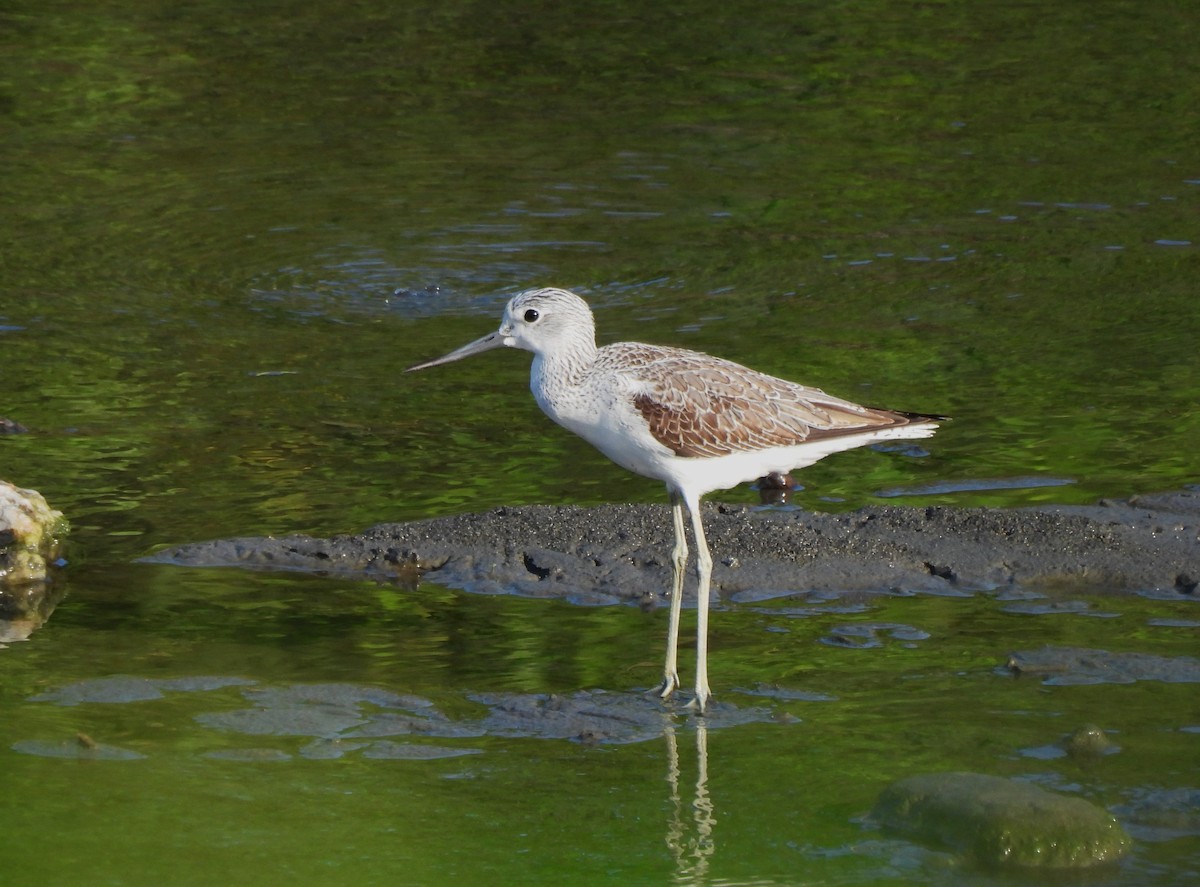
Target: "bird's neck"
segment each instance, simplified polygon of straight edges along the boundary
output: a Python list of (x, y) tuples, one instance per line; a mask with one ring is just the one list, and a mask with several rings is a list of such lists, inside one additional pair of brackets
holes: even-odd
[(542, 409), (553, 417), (563, 401), (571, 399), (572, 393), (583, 385), (586, 376), (596, 360), (597, 349), (593, 341), (579, 341), (567, 347), (535, 354), (531, 370), (531, 390)]

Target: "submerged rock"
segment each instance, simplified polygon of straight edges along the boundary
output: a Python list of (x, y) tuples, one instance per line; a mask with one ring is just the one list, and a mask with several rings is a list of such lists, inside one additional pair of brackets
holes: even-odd
[(1054, 743), (1020, 749), (1019, 753), (1025, 757), (1048, 760), (1070, 757), (1082, 766), (1094, 765), (1105, 757), (1120, 752), (1120, 746), (1114, 743), (1103, 729), (1093, 724), (1087, 724), (1062, 737)]
[(1082, 761), (1090, 761), (1112, 753), (1119, 750), (1101, 727), (1093, 724), (1086, 724), (1072, 732), (1063, 742), (1064, 749), (1068, 755)]
[(1081, 869), (1117, 861), (1130, 849), (1131, 839), (1109, 812), (1080, 798), (1058, 795), (1026, 783), (976, 773), (945, 773), (910, 777), (893, 784), (882, 793), (871, 816), (878, 823), (922, 842), (947, 846), (983, 866), (1053, 869)]

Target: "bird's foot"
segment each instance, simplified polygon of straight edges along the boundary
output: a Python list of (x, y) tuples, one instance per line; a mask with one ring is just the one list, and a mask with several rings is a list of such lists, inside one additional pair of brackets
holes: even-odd
[(664, 675), (663, 681), (653, 691), (660, 699), (665, 700), (669, 698), (680, 686), (680, 681), (677, 673), (669, 672)]
[(697, 688), (696, 694), (691, 701), (687, 703), (685, 707), (689, 710), (701, 715), (705, 714), (709, 704), (714, 700), (711, 691), (706, 687), (702, 688)]

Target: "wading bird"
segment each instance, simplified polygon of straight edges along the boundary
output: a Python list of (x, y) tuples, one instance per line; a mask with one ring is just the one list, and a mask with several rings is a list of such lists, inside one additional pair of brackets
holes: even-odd
[(564, 289), (543, 288), (526, 291), (508, 301), (499, 329), (440, 358), (408, 368), (407, 372), (441, 365), (502, 346), (533, 352), (530, 387), (538, 405), (553, 421), (584, 438), (621, 467), (665, 483), (671, 500), (675, 537), (670, 617), (663, 679), (656, 692), (665, 700), (678, 688), (677, 651), (684, 576), (688, 556), (684, 512), (689, 515), (697, 552), (697, 653), (695, 695), (689, 706), (702, 713), (712, 697), (707, 674), (707, 631), (712, 562), (701, 519), (701, 496), (770, 474), (803, 468), (830, 454), (884, 440), (929, 438), (944, 417), (870, 408), (700, 352), (631, 342), (596, 347), (593, 314), (584, 299)]

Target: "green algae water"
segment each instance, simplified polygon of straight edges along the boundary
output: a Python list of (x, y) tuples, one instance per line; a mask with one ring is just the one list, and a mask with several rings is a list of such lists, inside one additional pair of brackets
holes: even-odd
[[(1035, 617), (992, 597), (886, 597), (858, 607), (738, 607), (715, 613), (713, 666), (722, 703), (770, 713), (756, 722), (702, 729), (687, 715), (665, 716), (661, 733), (626, 742), (473, 730), (489, 692), (573, 695), (579, 688), (626, 689), (655, 683), (665, 613), (458, 594), (430, 586), (399, 595), (394, 588), (328, 579), (144, 566), (91, 573), (30, 642), (7, 649), (2, 742), (10, 785), (5, 814), (15, 830), (6, 852), (12, 884), (70, 877), (85, 883), (210, 883), (215, 876), (247, 883), (284, 872), (302, 883), (563, 883), (993, 883), (936, 848), (923, 848), (863, 824), (878, 792), (901, 774), (969, 769), (1022, 779), (1111, 807), (1143, 791), (1192, 783), (1196, 719), (1194, 684), (1154, 682), (1061, 686), (1004, 672), (1001, 637), (1026, 644), (1143, 650), (1177, 658), (1193, 652), (1196, 627), (1177, 624), (1179, 604), (1133, 598)], [(1188, 870), (1195, 846), (1145, 827), (1130, 862), (1103, 874), (1099, 883), (1137, 883), (1152, 873)], [(1101, 725), (1114, 744), (1113, 754), (1081, 760), (1054, 751), (1063, 736), (1086, 722)], [(364, 730), (404, 707), (458, 726)], [(874, 646), (830, 643), (856, 626), (873, 628)], [(64, 851), (48, 855), (34, 835), (60, 835)], [(308, 700), (288, 707), (271, 700), (282, 693)]]
[[(0, 14), (0, 153), (6, 164), (0, 199), (0, 414), (30, 429), (0, 438), (0, 478), (41, 491), (73, 524), (64, 594), (47, 620), (0, 650), (5, 884), (457, 883), (993, 884), (997, 877), (871, 826), (863, 818), (885, 785), (908, 774), (955, 769), (1022, 778), (1120, 812), (1159, 792), (1196, 789), (1196, 685), (1156, 680), (1067, 686), (1013, 677), (1001, 668), (1009, 652), (1050, 646), (1194, 656), (1199, 619), (1193, 599), (1079, 598), (1077, 606), (1023, 612), (996, 598), (877, 597), (845, 612), (735, 606), (714, 614), (712, 659), (717, 699), (765, 717), (706, 730), (679, 716), (640, 742), (472, 732), (492, 694), (623, 692), (654, 683), (666, 615), (289, 575), (171, 569), (132, 562), (164, 544), (249, 533), (330, 532), (508, 504), (663, 500), (659, 486), (623, 472), (539, 414), (528, 393), (528, 357), (506, 353), (415, 380), (399, 370), (491, 330), (510, 294), (535, 284), (575, 287), (594, 305), (602, 341), (638, 339), (702, 349), (857, 400), (955, 416), (918, 455), (843, 453), (802, 472), (801, 506), (850, 509), (884, 495), (906, 504), (1006, 505), (1088, 501), (1197, 483), (1198, 202), (1196, 16), (1183, 4), (760, 4), (391, 4), (9, 3)], [(1141, 822), (1129, 859), (1091, 878), (1099, 884), (1188, 884), (1200, 863), (1194, 812), (1169, 827)], [(353, 736), (378, 718), (435, 714), (464, 735)], [(1048, 751), (1070, 732), (1096, 723), (1118, 750), (1088, 763)], [(297, 704), (286, 722), (249, 720), (267, 697), (336, 684), (343, 695)]]

